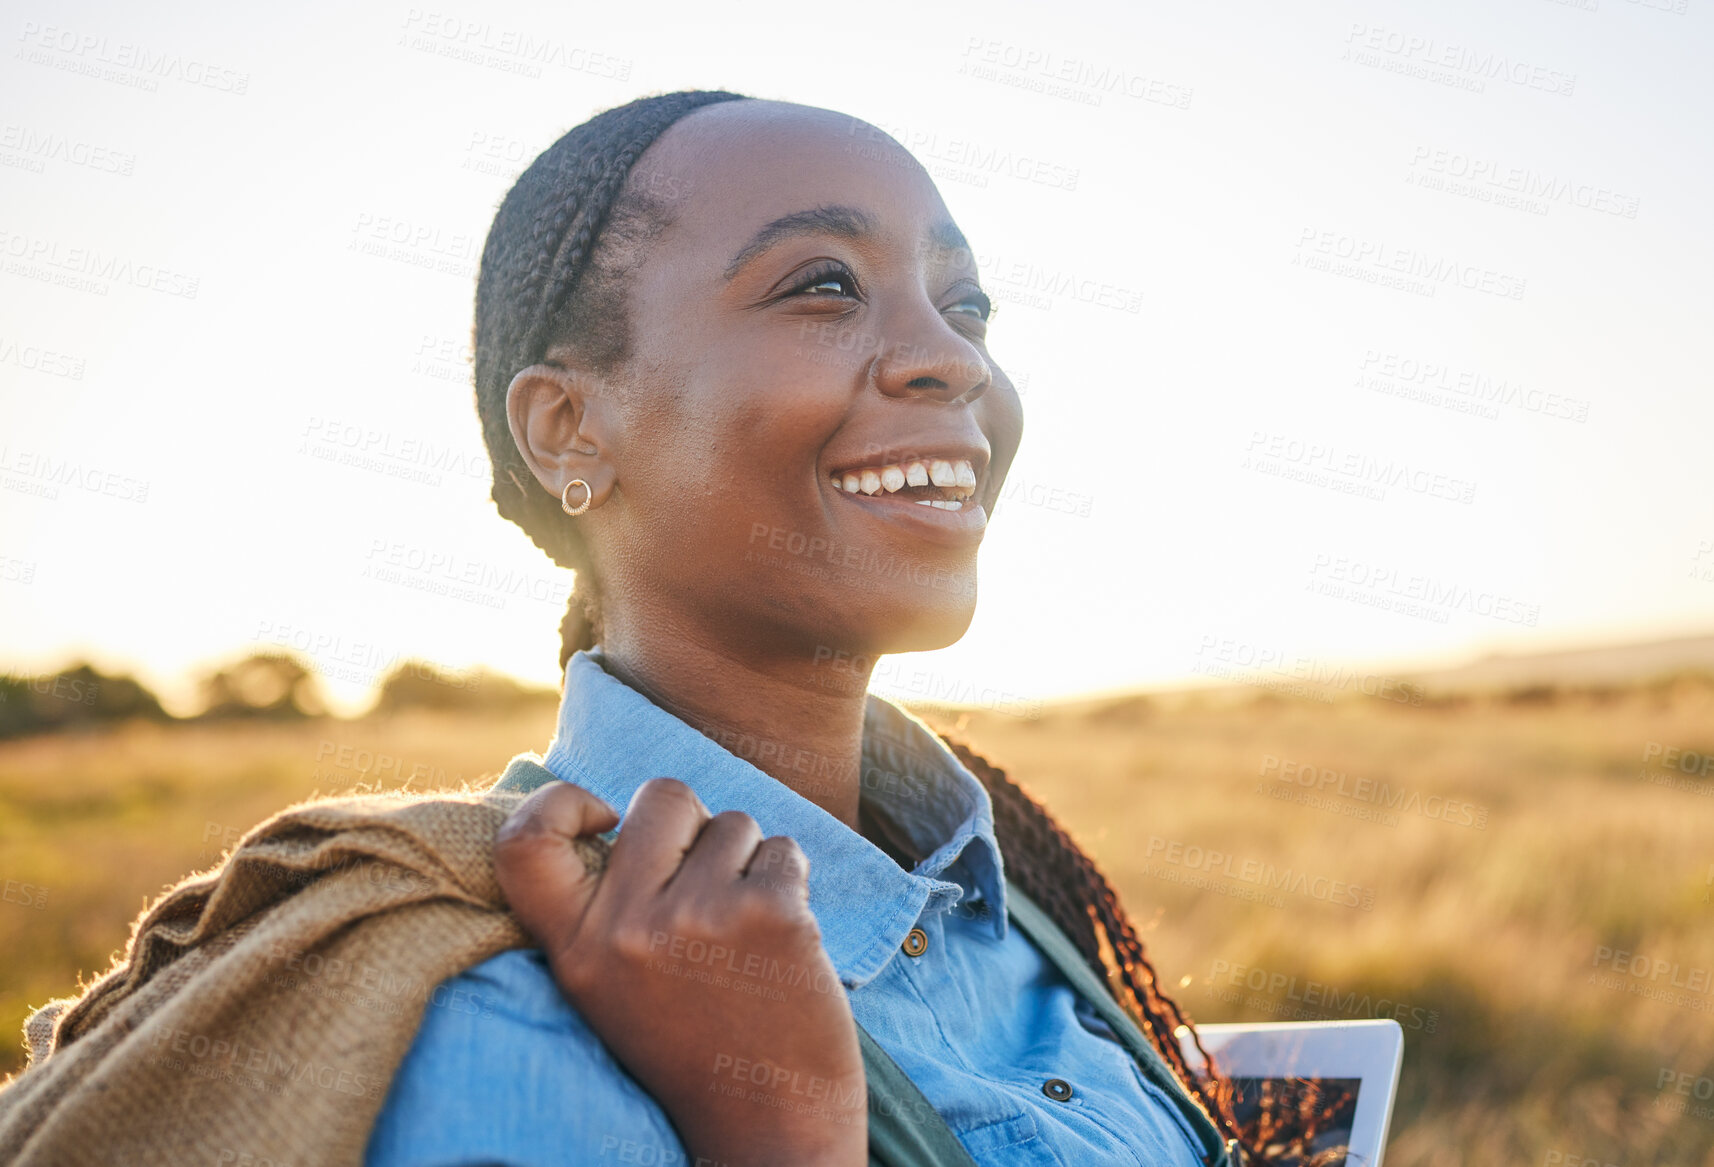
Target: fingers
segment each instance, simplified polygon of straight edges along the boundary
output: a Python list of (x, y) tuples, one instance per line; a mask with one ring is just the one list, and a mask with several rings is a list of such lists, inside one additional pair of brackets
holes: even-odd
[(712, 817), (703, 826), (673, 881), (694, 888), (712, 889), (727, 886), (740, 878), (762, 838), (761, 830), (752, 817), (742, 811), (725, 811)]
[(744, 873), (744, 884), (793, 901), (807, 902), (809, 863), (800, 846), (789, 836), (773, 836), (762, 841), (756, 848)]
[(686, 784), (670, 778), (654, 778), (640, 785), (624, 815), (624, 824), (613, 847), (604, 884), (612, 909), (618, 911), (656, 896), (677, 871), (710, 816), (707, 809)]
[(535, 791), (516, 808), (497, 832), (495, 843), (495, 874), (507, 901), (520, 920), (550, 953), (561, 951), (572, 940), (593, 895), (599, 875), (586, 868), (573, 846), (573, 840), (613, 828), (619, 817), (605, 802), (578, 786), (554, 781)]

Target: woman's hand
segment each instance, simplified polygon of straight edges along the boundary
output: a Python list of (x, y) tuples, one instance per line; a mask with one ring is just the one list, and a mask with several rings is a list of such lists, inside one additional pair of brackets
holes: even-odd
[(637, 789), (603, 875), (589, 871), (572, 847), (573, 839), (611, 829), (619, 819), (605, 803), (573, 784), (552, 782), (527, 798), (503, 825), (496, 839), (496, 873), (512, 910), (545, 951), (562, 992), (624, 1066), (662, 1105), (691, 1155), (725, 1165), (864, 1164), (867, 1160), (865, 1076), (852, 1013), (808, 906), (807, 860), (790, 837), (763, 838), (755, 820), (738, 811), (712, 816), (682, 782), (659, 777)]

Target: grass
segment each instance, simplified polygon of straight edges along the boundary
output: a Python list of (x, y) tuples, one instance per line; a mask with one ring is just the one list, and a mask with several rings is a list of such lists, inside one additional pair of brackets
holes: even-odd
[[(1133, 699), (1055, 708), (1032, 720), (980, 712), (927, 714), (1003, 766), (1049, 805), (1109, 874), (1139, 925), (1162, 979), (1198, 1021), (1398, 1016), (1405, 1029), (1405, 1062), (1388, 1167), (1564, 1162), (1714, 1164), (1714, 1119), (1695, 1113), (1714, 1076), (1714, 778), (1662, 767), (1666, 748), (1714, 754), (1714, 683), (1687, 679), (1601, 693), (1540, 692), (1409, 705), (1360, 697), (1325, 703), (1246, 693)], [(553, 724), (549, 709), (503, 717), (424, 712), (282, 725), (145, 725), (0, 744), (0, 971), (0, 1028), (16, 1034), (28, 1009), (107, 966), (138, 910), (168, 883), (214, 860), (244, 830), (295, 799), (371, 786), (455, 787), (498, 772), (512, 753), (544, 746)], [(1268, 864), (1309, 877), (1274, 891), (1254, 881)], [(1643, 975), (1612, 966), (1621, 950), (1647, 958)], [(21, 1066), (21, 1047), (0, 1046), (0, 1074)]]

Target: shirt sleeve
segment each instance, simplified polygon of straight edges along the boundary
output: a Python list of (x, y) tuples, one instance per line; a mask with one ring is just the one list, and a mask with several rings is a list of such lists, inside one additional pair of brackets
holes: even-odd
[(557, 1167), (565, 1163), (686, 1165), (689, 1160), (660, 1106), (629, 1076), (557, 988), (540, 951), (514, 949), (443, 982), (430, 995), (420, 1028), (392, 1083), (366, 1148), (365, 1167)]

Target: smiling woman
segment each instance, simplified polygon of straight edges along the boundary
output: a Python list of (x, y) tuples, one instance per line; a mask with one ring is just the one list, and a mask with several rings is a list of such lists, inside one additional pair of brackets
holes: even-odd
[(1110, 1163), (1208, 1165), (1302, 1156), (1325, 1114), (1262, 1112), (1239, 1129), (1224, 1078), (1191, 1073), (1174, 1031), (1188, 1020), (1165, 993), (1110, 885), (1061, 827), (1001, 771), (867, 689), (877, 657), (952, 645), (974, 617), (977, 551), (1023, 434), (1018, 394), (986, 348), (990, 310), (970, 250), (925, 171), (899, 146), (877, 158), (877, 131), (825, 110), (713, 91), (642, 98), (578, 125), (535, 160), (500, 205), (482, 257), (476, 304), (476, 395), (500, 511), (578, 579), (561, 633), (564, 683), (556, 733), (544, 757), (520, 754), (481, 798), (313, 801), (257, 828), (215, 874), (186, 881), (140, 920), (127, 960), (83, 995), (32, 1018), (32, 1068), (0, 1098), (0, 1156), (33, 1163), (185, 1161), (205, 1153), (279, 1162), (365, 1161), (373, 1167), (590, 1162), (773, 1164)]
[[(369, 1150), (372, 1164), (451, 1162), (492, 1154), (512, 1163), (578, 1145), (592, 1161), (615, 1137), (726, 1162), (862, 1160), (862, 1131), (834, 1108), (785, 1106), (719, 1079), (738, 1057), (795, 1081), (862, 1081), (851, 1020), (900, 1067), (965, 1153), (985, 1162), (1218, 1162), (1236, 1131), (1220, 1080), (1192, 1078), (1170, 1034), (1185, 1018), (1164, 995), (1108, 885), (1060, 828), (1000, 772), (864, 690), (878, 655), (941, 648), (960, 638), (974, 616), (976, 553), (1023, 432), (1018, 394), (985, 346), (991, 308), (968, 245), (926, 173), (895, 143), (877, 160), (873, 128), (826, 110), (702, 91), (645, 99), (592, 118), (540, 156), (502, 203), (484, 253), (477, 303), (476, 383), (500, 509), (579, 580), (562, 634), (566, 681), (558, 735), (548, 754), (535, 831), (513, 833), (547, 855), (501, 874), (513, 906), (555, 958), (511, 952), (459, 977), (458, 988), (503, 1001), (504, 1029), (433, 1010), (396, 1079)], [(703, 985), (731, 970), (672, 959), (686, 944), (824, 972), (845, 991), (798, 1006)], [(806, 859), (808, 874), (754, 935), (719, 893)], [(627, 809), (612, 865), (591, 898), (565, 840), (618, 820), (567, 782)], [(1006, 924), (1033, 900), (1047, 911), (1047, 944)], [(1101, 975), (1095, 1003), (1076, 988), (1090, 971)], [(547, 1114), (515, 1100), (545, 1090)], [(909, 775), (906, 783), (870, 782), (876, 770)], [(1114, 997), (1130, 1012), (1103, 1020)]]

